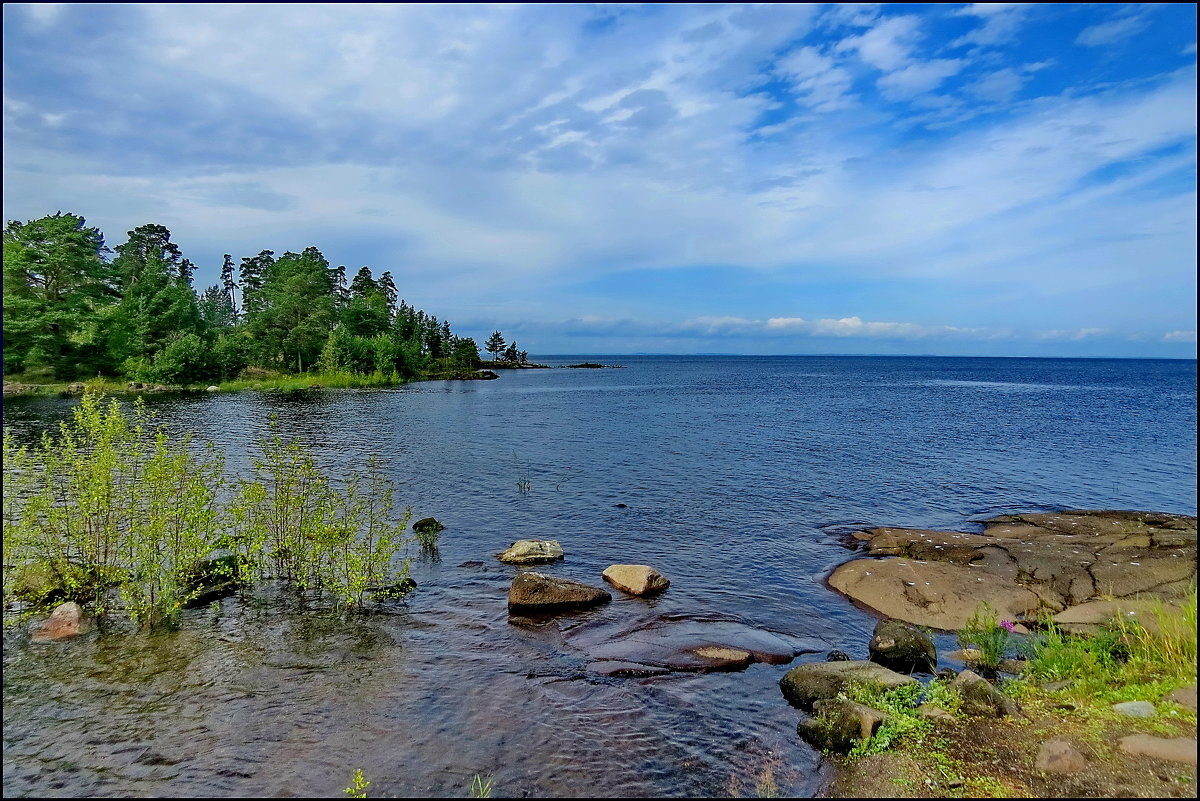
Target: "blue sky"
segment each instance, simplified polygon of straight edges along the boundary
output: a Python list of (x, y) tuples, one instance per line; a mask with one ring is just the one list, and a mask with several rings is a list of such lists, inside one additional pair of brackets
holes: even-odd
[(1196, 7), (1192, 5), (837, 5), (265, 6), (6, 4), (4, 8), (4, 202), (6, 219), (30, 219), (60, 210), (82, 214), (116, 246), (137, 224), (163, 223), (198, 267), (197, 286), (215, 282), (223, 256), (319, 247), (334, 264), (392, 271), (404, 297), (478, 339), (497, 327), (532, 353), (828, 353), (1194, 357), (1196, 352)]

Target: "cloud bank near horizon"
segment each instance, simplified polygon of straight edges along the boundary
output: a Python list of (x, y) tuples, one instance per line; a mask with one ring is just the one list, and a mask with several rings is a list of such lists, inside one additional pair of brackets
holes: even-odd
[(199, 268), (196, 283), (214, 282), (222, 256), (319, 246), (333, 262), (392, 271), (407, 298), (479, 336), (495, 328), (523, 336), (531, 352), (653, 350), (654, 343), (700, 351), (778, 352), (911, 346), (948, 353), (1194, 356), (1196, 323), (1195, 6), (587, 6), (116, 6), (8, 4), (5, 8), (4, 198), (9, 219), (29, 219), (60, 209), (85, 214), (115, 245), (136, 224), (164, 223)]

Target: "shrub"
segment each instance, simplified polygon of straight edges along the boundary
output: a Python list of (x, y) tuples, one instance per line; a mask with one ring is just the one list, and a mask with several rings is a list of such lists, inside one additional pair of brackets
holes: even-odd
[[(373, 458), (364, 473), (352, 472), (339, 488), (317, 466), (310, 452), (296, 440), (284, 442), (273, 421), (249, 477), (226, 482), (223, 461), (213, 446), (195, 447), (188, 437), (172, 439), (163, 428), (152, 428), (152, 418), (139, 398), (128, 415), (115, 400), (105, 403), (100, 395), (86, 392), (70, 421), (34, 448), (17, 447), (7, 433), (4, 438), (4, 595), (25, 586), (25, 596), (45, 602), (58, 597), (79, 601), (99, 616), (107, 613), (108, 588), (118, 587), (128, 613), (141, 627), (175, 626), (182, 608), (205, 590), (194, 581), (196, 565), (217, 548), (231, 548), (237, 560), (236, 574), (242, 581), (257, 577), (283, 578), (343, 609), (359, 608), (370, 593), (402, 594), (412, 587), (406, 559), (400, 558), (411, 509), (396, 519), (392, 487)], [(36, 589), (28, 586), (36, 574), (46, 578)]]

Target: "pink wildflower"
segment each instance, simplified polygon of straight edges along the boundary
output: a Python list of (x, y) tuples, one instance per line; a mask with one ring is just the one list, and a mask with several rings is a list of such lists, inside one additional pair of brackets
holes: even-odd
[(1013, 622), (1009, 620), (1000, 620), (1000, 626), (1010, 633), (1014, 631), (1015, 626)]

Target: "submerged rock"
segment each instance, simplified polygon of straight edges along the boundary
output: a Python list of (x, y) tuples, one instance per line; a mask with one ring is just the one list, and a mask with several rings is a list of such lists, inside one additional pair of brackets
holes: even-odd
[(646, 565), (617, 564), (609, 567), (602, 574), (603, 578), (618, 589), (637, 596), (643, 596), (660, 593), (669, 587), (670, 582), (655, 569)]
[(914, 678), (897, 673), (873, 662), (867, 661), (807, 662), (793, 668), (780, 679), (780, 689), (787, 700), (794, 706), (807, 710), (813, 708), (815, 702), (836, 697), (854, 683), (877, 683), (887, 690), (917, 682)]
[(436, 533), (445, 529), (444, 525), (434, 517), (429, 517), (416, 521), (412, 526), (413, 531), (417, 533)]
[(899, 620), (889, 619), (877, 622), (869, 646), (870, 660), (896, 671), (905, 673), (920, 672), (931, 672), (935, 669), (937, 661), (936, 647), (930, 635), (915, 626)]
[(568, 644), (585, 652), (597, 664), (613, 662), (684, 672), (741, 671), (753, 663), (786, 664), (798, 653), (815, 649), (786, 636), (762, 630), (731, 616), (690, 616), (668, 615), (640, 621), (621, 620), (600, 620), (574, 627), (562, 634)]
[(547, 563), (563, 559), (566, 555), (557, 540), (535, 540), (530, 539), (516, 541), (506, 550), (496, 557), (505, 563), (522, 565)]
[(90, 624), (84, 616), (82, 608), (76, 602), (66, 602), (56, 607), (47, 620), (43, 621), (32, 633), (32, 640), (37, 641), (53, 641), (73, 637), (85, 632), (90, 629)]
[(611, 595), (605, 590), (576, 581), (527, 571), (513, 578), (508, 597), (509, 612), (526, 613), (549, 612), (593, 606), (611, 601)]

